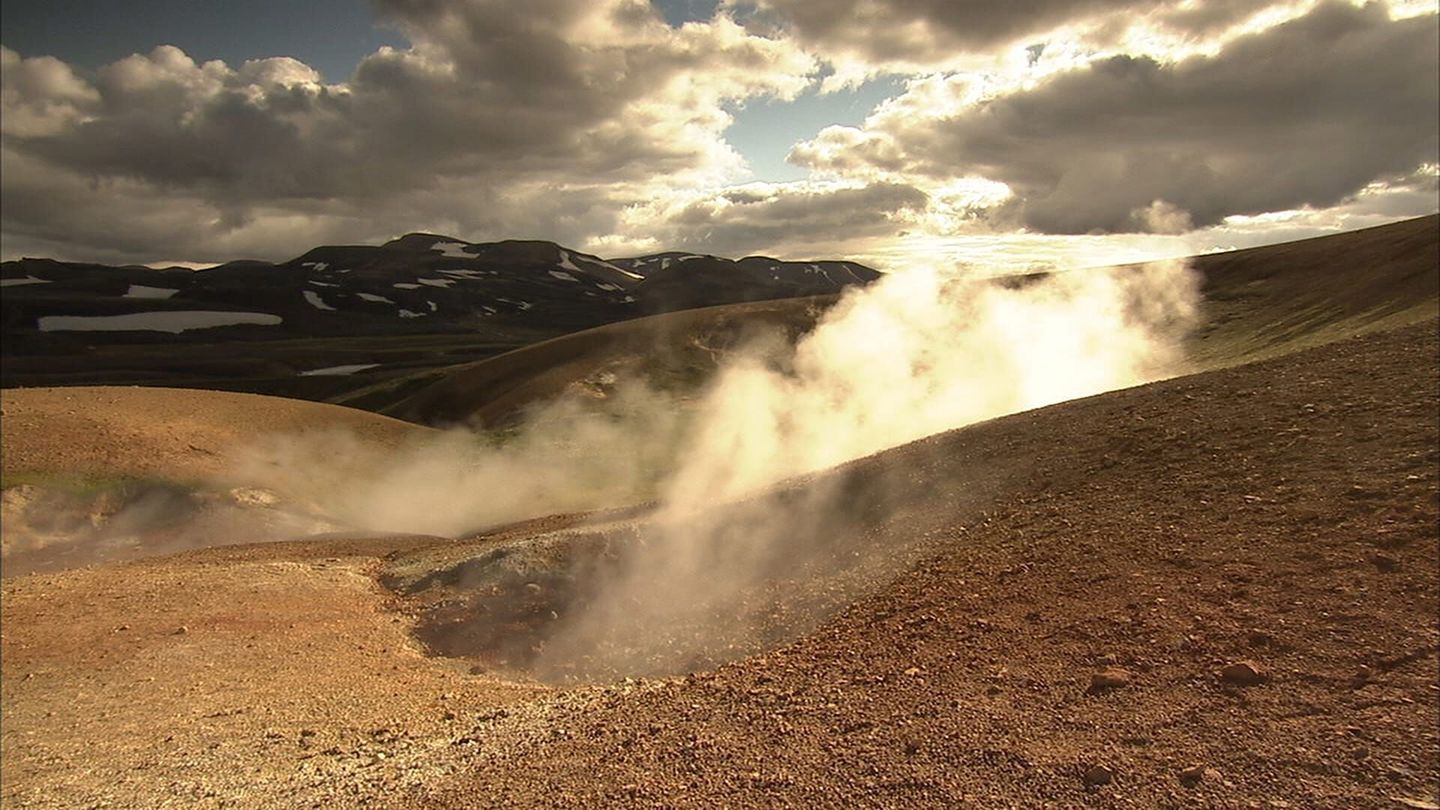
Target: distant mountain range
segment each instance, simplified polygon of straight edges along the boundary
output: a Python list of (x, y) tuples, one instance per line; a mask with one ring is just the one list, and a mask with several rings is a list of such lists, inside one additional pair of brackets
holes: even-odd
[(697, 307), (830, 294), (880, 278), (878, 271), (845, 261), (791, 262), (755, 256), (737, 260), (678, 252), (607, 260), (546, 241), (515, 241), (475, 244), (433, 234), (413, 233), (379, 246), (324, 246), (286, 262), (234, 261), (206, 269), (119, 267), (29, 258), (0, 264), (0, 386), (108, 384), (195, 387), (327, 400), (362, 392), (358, 404), (387, 402), (422, 384), (426, 375), (573, 332), (642, 316)]
[(108, 340), (211, 339), (222, 333), (237, 337), (326, 336), (484, 331), (497, 324), (541, 324), (567, 331), (642, 315), (702, 306), (835, 293), (848, 286), (869, 283), (881, 275), (869, 267), (845, 261), (791, 262), (753, 256), (738, 260), (675, 252), (610, 261), (544, 241), (509, 241), (475, 244), (433, 234), (413, 233), (378, 246), (323, 246), (286, 262), (234, 261), (205, 269), (118, 267), (29, 258), (0, 264), (4, 336), (34, 341), (37, 335), (106, 331)]

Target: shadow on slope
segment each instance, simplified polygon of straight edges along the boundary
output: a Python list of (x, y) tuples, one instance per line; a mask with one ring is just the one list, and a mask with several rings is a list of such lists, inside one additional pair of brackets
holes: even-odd
[(1186, 350), (1200, 368), (1213, 368), (1264, 359), (1358, 335), (1398, 327), (1435, 317), (1440, 311), (1440, 214), (1330, 236), (1193, 258), (1192, 265), (1204, 277), (1201, 324)]
[[(478, 427), (500, 427), (516, 420), (527, 406), (569, 394), (599, 398), (606, 397), (620, 380), (638, 379), (657, 389), (684, 397), (696, 393), (734, 350), (764, 336), (778, 336), (791, 345), (813, 328), (824, 312), (836, 303), (837, 296), (821, 296), (708, 307), (637, 319), (562, 336), (471, 364), (448, 368), (443, 378), (382, 409), (385, 414), (423, 424), (468, 424)], [(342, 404), (372, 394), (368, 389), (334, 400)]]

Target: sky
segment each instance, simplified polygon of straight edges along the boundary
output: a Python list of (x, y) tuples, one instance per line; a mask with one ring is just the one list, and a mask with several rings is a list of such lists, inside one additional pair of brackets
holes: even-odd
[(121, 263), (209, 263), (244, 257), (284, 261), (318, 244), (376, 244), (414, 230), (471, 240), (546, 239), (608, 258), (671, 250), (787, 258), (850, 258), (887, 270), (917, 265), (970, 267), (993, 272), (1114, 263), (1284, 241), (1428, 214), (1440, 209), (1440, 47), (1435, 0), (1036, 0), (1027, 3), (933, 0), (133, 0), (7, 0), (0, 8), (0, 255)]

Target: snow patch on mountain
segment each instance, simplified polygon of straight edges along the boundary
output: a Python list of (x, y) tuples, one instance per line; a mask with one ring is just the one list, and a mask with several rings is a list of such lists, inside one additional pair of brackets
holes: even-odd
[(316, 292), (306, 289), (303, 293), (305, 299), (310, 305), (319, 310), (332, 311), (336, 311), (336, 309), (325, 302)]
[(243, 324), (278, 325), (284, 321), (280, 316), (266, 313), (214, 311), (164, 311), (105, 316), (45, 316), (38, 319), (39, 329), (44, 332), (65, 331), (154, 331), (178, 334), (185, 331)]
[(433, 243), (430, 249), (433, 251), (439, 251), (443, 256), (453, 258), (475, 258), (474, 254), (465, 251), (466, 244), (461, 242), (447, 241), (441, 241)]
[(124, 296), (128, 298), (155, 299), (167, 299), (178, 293), (178, 289), (154, 287), (145, 285), (131, 284)]
[(365, 370), (378, 367), (379, 363), (371, 363), (367, 364), (352, 364), (335, 366), (313, 369), (299, 372), (298, 376), (347, 376)]
[(52, 283), (52, 280), (35, 277), (27, 275), (25, 278), (16, 278), (0, 279), (0, 287), (20, 286), (25, 285)]

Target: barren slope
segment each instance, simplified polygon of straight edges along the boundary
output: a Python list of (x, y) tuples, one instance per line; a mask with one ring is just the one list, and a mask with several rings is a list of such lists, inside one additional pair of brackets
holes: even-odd
[(1428, 320), (1440, 312), (1440, 214), (1323, 237), (1196, 257), (1192, 264), (1204, 277), (1203, 325), (1191, 342), (1188, 353), (1203, 367), (1215, 367), (1273, 357), (1339, 339)]
[(284, 539), (337, 528), (339, 524), (289, 496), (235, 478), (231, 454), (266, 434), (343, 431), (361, 443), (393, 448), (431, 434), (429, 429), (361, 411), (330, 405), (247, 394), (180, 389), (99, 386), (5, 390), (0, 396), (0, 471), (5, 486), (0, 502), (0, 571), (9, 576), (234, 542)]
[[(429, 554), (454, 558), (455, 546), (424, 539), (332, 541), (219, 549), (113, 567), (15, 579), (3, 583), (3, 801), (8, 806), (64, 806), (109, 801), (127, 804), (512, 806), (1017, 805), (1399, 807), (1395, 799), (1434, 801), (1437, 789), (1437, 465), (1437, 333), (1434, 321), (1263, 362), (1131, 389), (975, 425), (859, 461), (840, 473), (865, 491), (891, 493), (884, 519), (854, 523), (855, 540), (914, 564), (820, 626), (769, 651), (693, 676), (553, 691), (426, 656), (407, 631), (417, 606), (376, 584), (384, 565)], [(1111, 666), (1126, 669), (1128, 685), (1091, 692), (1092, 674)], [(1253, 686), (1228, 681), (1218, 673), (1246, 659), (1264, 676)], [(514, 531), (533, 534), (573, 521), (543, 521)], [(783, 605), (792, 583), (777, 581), (768, 597)]]
[(219, 471), (225, 452), (261, 433), (330, 429), (351, 431), (364, 441), (392, 445), (429, 431), (394, 419), (331, 405), (248, 394), (185, 389), (126, 387), (82, 387), (7, 389), (0, 393), (0, 462), (5, 476), (36, 474), (87, 476), (141, 476), (183, 481), (210, 477)]
[[(1440, 217), (1432, 216), (1301, 241), (1193, 257), (1192, 264), (1203, 279), (1202, 324), (1186, 347), (1197, 368), (1215, 368), (1263, 359), (1349, 337), (1427, 320), (1440, 314)], [(711, 307), (632, 320), (582, 331), (467, 364), (458, 365), (398, 381), (359, 391), (341, 401), (427, 424), (467, 421), (495, 426), (515, 417), (521, 408), (571, 389), (594, 388), (598, 381), (637, 372), (663, 388), (686, 384), (695, 388), (712, 373), (722, 355), (762, 329), (778, 330), (792, 339), (810, 329), (836, 296)]]
[[(708, 307), (647, 317), (578, 332), (518, 349), (493, 358), (446, 369), (444, 376), (407, 397), (384, 408), (384, 413), (423, 424), (470, 422), (480, 425), (501, 425), (528, 406), (577, 388), (603, 387), (619, 379), (639, 378), (661, 388), (698, 388), (730, 350), (769, 331), (786, 335), (792, 341), (812, 327), (837, 296), (818, 296)], [(363, 390), (355, 395), (362, 402), (371, 393)]]

